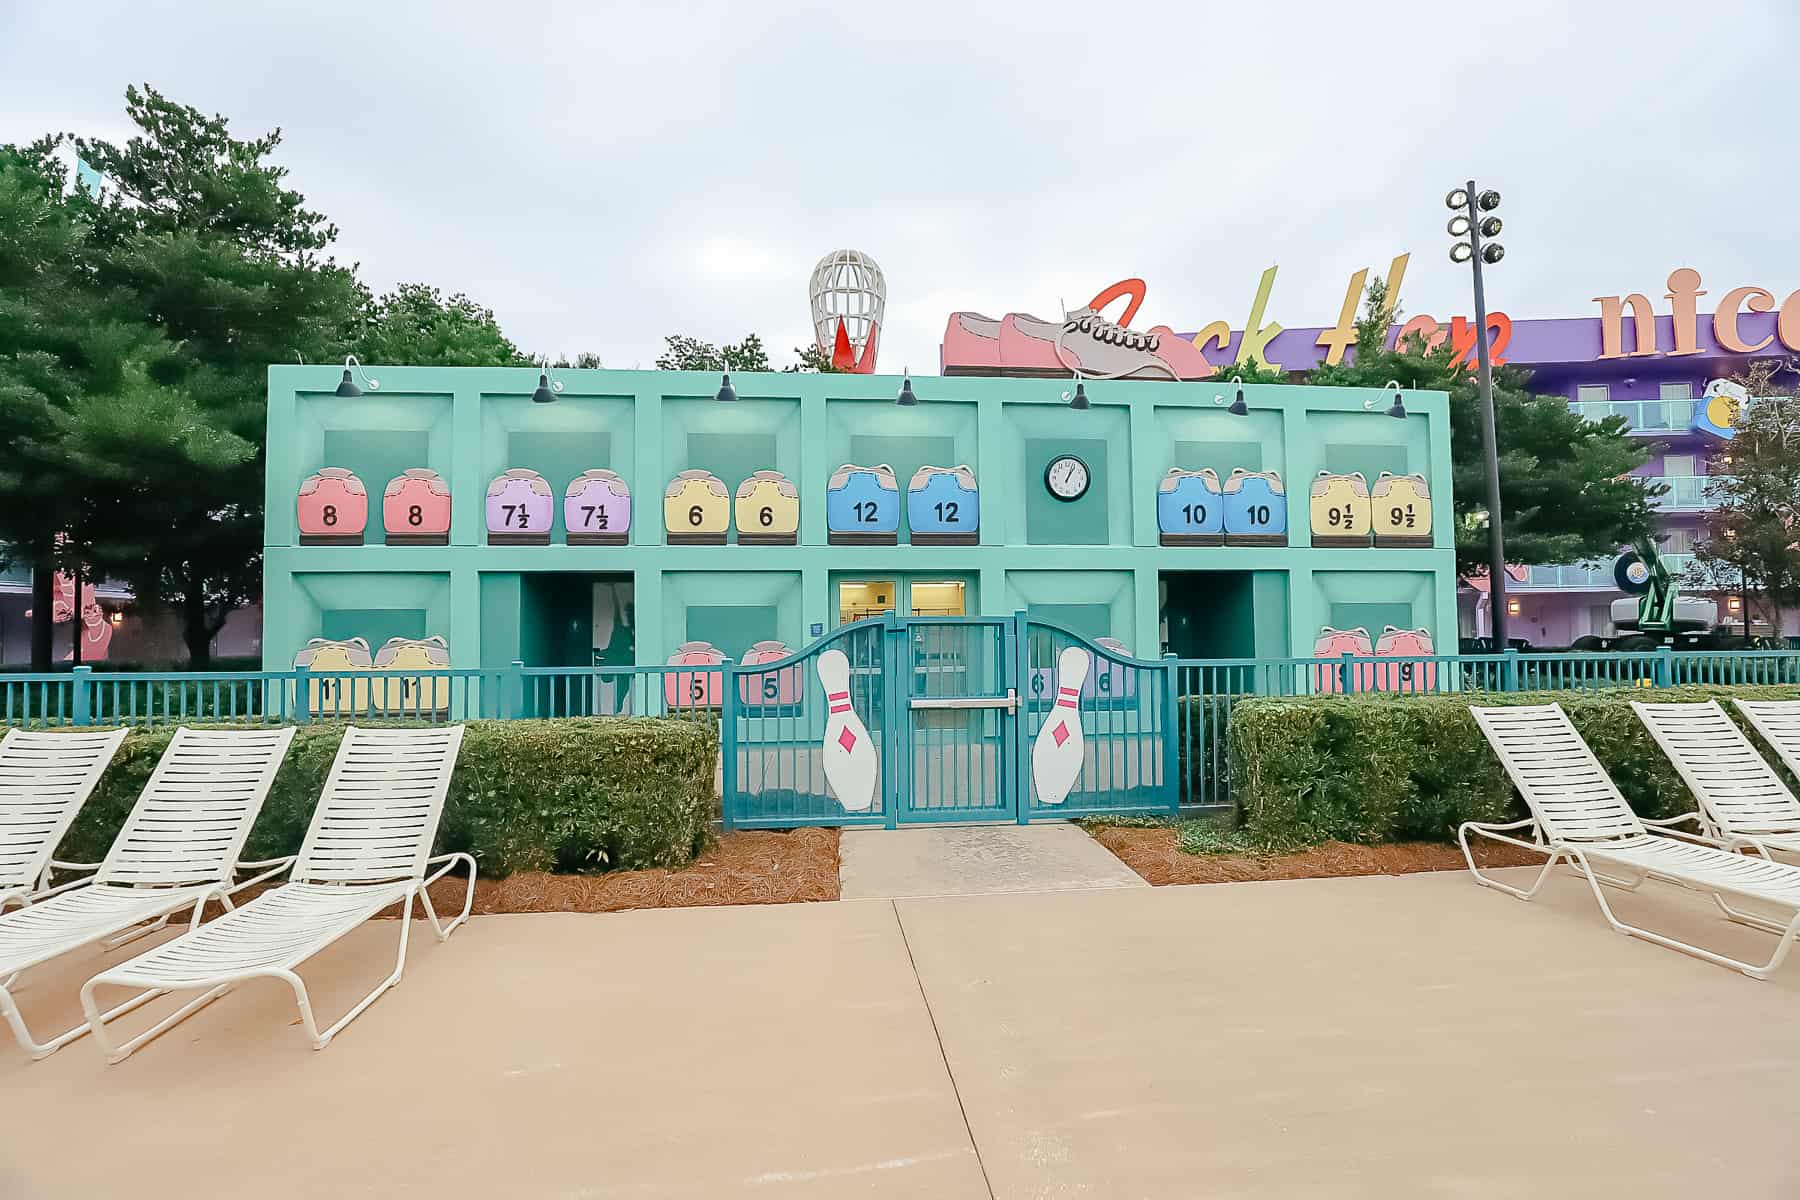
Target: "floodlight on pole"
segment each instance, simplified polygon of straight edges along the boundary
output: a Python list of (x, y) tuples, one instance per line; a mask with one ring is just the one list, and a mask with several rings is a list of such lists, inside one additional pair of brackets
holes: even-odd
[(1489, 529), (1489, 605), (1495, 649), (1506, 650), (1508, 642), (1504, 534), (1485, 294), (1482, 267), (1499, 263), (1504, 256), (1504, 247), (1493, 241), (1484, 246), (1482, 238), (1499, 234), (1502, 223), (1498, 216), (1477, 217), (1497, 209), (1501, 201), (1498, 190), (1478, 190), (1473, 180), (1446, 193), (1445, 205), (1456, 212), (1447, 229), (1456, 240), (1448, 253), (1453, 263), (1470, 263), (1472, 274), (1475, 335), (1479, 381)]

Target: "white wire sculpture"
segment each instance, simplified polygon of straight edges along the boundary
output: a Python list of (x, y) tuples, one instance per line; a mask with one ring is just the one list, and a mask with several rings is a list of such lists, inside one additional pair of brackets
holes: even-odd
[(857, 373), (874, 373), (879, 331), (885, 319), (886, 279), (875, 260), (862, 252), (842, 248), (821, 258), (811, 273), (809, 291), (816, 344), (821, 354), (839, 370)]

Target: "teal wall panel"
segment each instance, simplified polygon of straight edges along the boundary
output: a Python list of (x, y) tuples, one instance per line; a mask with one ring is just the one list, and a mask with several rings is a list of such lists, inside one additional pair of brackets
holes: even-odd
[(427, 613), (424, 609), (320, 609), (320, 636), (337, 641), (361, 636), (373, 650), (377, 650), (390, 639), (396, 637), (416, 639), (428, 636)]
[[(1025, 439), (1024, 446), (1026, 469), (1026, 542), (1037, 545), (1105, 545), (1110, 539), (1111, 514), (1108, 488), (1111, 478), (1108, 443), (1101, 439), (1061, 437)], [(1090, 485), (1086, 493), (1074, 500), (1065, 500), (1051, 494), (1043, 482), (1045, 471), (1057, 457), (1073, 454), (1088, 467)]]
[(482, 573), (479, 583), (481, 624), (481, 641), (478, 665), (487, 669), (501, 668), (522, 657), (524, 648), (521, 626), (521, 576), (516, 573)]
[[(658, 664), (695, 628), (737, 640), (766, 631), (796, 647), (836, 621), (835, 579), (893, 580), (899, 607), (919, 580), (964, 580), (970, 614), (999, 615), (1037, 608), (1107, 630), (1144, 655), (1160, 650), (1160, 575), (1172, 571), (1212, 572), (1225, 581), (1217, 644), (1252, 642), (1258, 656), (1305, 653), (1336, 605), (1391, 605), (1447, 642), (1455, 636), (1454, 557), (1449, 522), (1437, 521), (1431, 548), (1160, 547), (1155, 517), (1156, 484), (1171, 465), (1279, 469), (1297, 498), (1325, 464), (1425, 473), (1436, 485), (1438, 513), (1450, 512), (1447, 400), (1439, 393), (1408, 393), (1404, 421), (1384, 416), (1391, 398), (1373, 391), (1270, 385), (1246, 387), (1247, 417), (1226, 412), (1229, 383), (1089, 382), (1090, 410), (1069, 409), (1066, 380), (913, 377), (918, 407), (895, 406), (896, 376), (734, 374), (738, 403), (716, 403), (716, 373), (553, 370), (563, 388), (554, 404), (532, 404), (538, 369), (370, 366), (382, 386), (350, 400), (333, 395), (341, 367), (271, 367), (264, 584), (266, 664), (285, 667), (306, 640), (365, 621), (349, 613), (424, 613), (424, 633), (446, 636), (456, 664), (502, 666), (516, 658), (579, 658), (581, 598), (602, 578), (629, 593), (630, 622), (605, 621), (610, 654)], [(828, 475), (843, 461), (890, 461), (903, 489), (917, 466), (969, 464), (977, 475), (983, 512), (978, 546), (914, 545), (903, 524), (897, 546), (831, 546), (825, 537), (824, 496)], [(488, 482), (510, 466), (541, 472), (558, 494), (579, 470), (605, 466), (622, 474), (633, 495), (634, 526), (628, 546), (567, 546), (559, 517), (550, 546), (487, 546), (481, 505)], [(660, 501), (670, 477), (693, 466), (715, 471), (732, 490), (751, 469), (782, 470), (801, 494), (798, 545), (665, 545)], [(294, 499), (301, 479), (328, 464), (363, 473), (375, 511), (368, 545), (298, 546)], [(453, 522), (448, 546), (390, 547), (380, 543), (379, 494), (388, 477), (409, 465), (437, 470), (453, 491)], [(1082, 456), (1094, 475), (1088, 496), (1072, 506), (1048, 497), (1043, 466), (1061, 452)], [(599, 639), (598, 601), (587, 632)]]

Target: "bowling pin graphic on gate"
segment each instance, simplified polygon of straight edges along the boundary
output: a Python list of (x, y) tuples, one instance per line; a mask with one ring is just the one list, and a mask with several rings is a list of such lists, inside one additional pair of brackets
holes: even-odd
[(823, 743), (823, 765), (827, 781), (841, 806), (848, 811), (863, 812), (872, 808), (879, 764), (879, 756), (869, 732), (855, 712), (851, 699), (849, 661), (843, 652), (830, 648), (817, 657), (816, 670), (825, 692), (828, 712)]
[(1084, 743), (1079, 706), (1080, 692), (1090, 670), (1091, 659), (1088, 651), (1071, 645), (1058, 656), (1056, 679), (1056, 700), (1045, 718), (1033, 746), (1032, 771), (1039, 802), (1048, 805), (1062, 804), (1081, 775), (1085, 759)]

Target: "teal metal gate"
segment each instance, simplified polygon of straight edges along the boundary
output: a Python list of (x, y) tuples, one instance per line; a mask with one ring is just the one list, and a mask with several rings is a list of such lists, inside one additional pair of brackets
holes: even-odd
[[(1019, 821), (1145, 811), (1174, 813), (1177, 803), (1175, 670), (1172, 663), (1142, 660), (1021, 613), (1011, 617), (875, 618), (842, 627), (803, 651), (779, 662), (730, 667), (721, 709), (723, 818), (727, 828)], [(815, 668), (820, 654), (835, 648), (849, 660), (851, 707), (880, 751), (874, 802), (864, 811), (845, 807), (826, 780), (823, 749), (832, 715)], [(1081, 760), (1078, 775), (1061, 803), (1047, 803), (1033, 784), (1032, 746), (1043, 725), (1060, 710), (1065, 740), (1079, 723)], [(1057, 657), (1071, 645), (1086, 650), (1092, 664), (1082, 685), (1065, 695), (1068, 707), (1057, 711)]]

